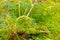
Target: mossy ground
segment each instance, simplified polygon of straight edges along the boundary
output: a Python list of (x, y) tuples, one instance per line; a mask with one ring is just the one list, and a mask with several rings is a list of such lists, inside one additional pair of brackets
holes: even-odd
[(19, 0), (12, 0), (6, 1), (2, 0), (4, 1), (0, 1), (1, 2), (0, 5), (0, 40), (59, 40), (60, 38), (59, 34), (60, 36), (60, 7), (59, 3), (56, 3), (52, 1), (42, 2), (36, 2), (32, 3), (31, 1), (25, 0), (27, 1)]

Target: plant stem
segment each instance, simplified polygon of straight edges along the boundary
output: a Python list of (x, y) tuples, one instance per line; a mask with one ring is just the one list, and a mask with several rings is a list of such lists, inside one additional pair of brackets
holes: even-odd
[(33, 8), (35, 4), (36, 3), (32, 4), (32, 6), (27, 15), (28, 17)]
[(28, 9), (26, 7), (24, 14), (25, 15)]
[(18, 1), (18, 7), (19, 15), (20, 17), (20, 1)]
[(32, 10), (34, 6), (37, 1), (37, 0), (34, 1), (36, 2), (32, 3), (32, 0), (31, 2), (32, 6), (29, 11), (27, 15), (28, 17), (29, 15)]
[(14, 28), (10, 28), (12, 27), (8, 24), (10, 31), (12, 31), (16, 36), (18, 40), (20, 40), (17, 33), (12, 29)]

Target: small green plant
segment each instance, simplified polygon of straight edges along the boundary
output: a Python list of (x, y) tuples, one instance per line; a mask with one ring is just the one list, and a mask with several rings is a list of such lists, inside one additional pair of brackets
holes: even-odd
[(59, 11), (60, 11), (58, 7), (57, 9), (57, 4), (53, 2), (48, 1), (46, 2), (34, 2), (33, 4), (31, 0), (31, 2), (21, 1), (23, 0), (17, 1), (18, 0), (14, 1), (7, 1), (1, 4), (2, 11), (1, 9), (0, 14), (0, 20), (1, 18), (0, 23), (0, 40), (55, 40), (56, 35), (57, 31), (57, 29), (60, 27), (56, 25), (60, 24), (59, 23), (59, 19), (60, 17), (57, 15), (59, 15)]

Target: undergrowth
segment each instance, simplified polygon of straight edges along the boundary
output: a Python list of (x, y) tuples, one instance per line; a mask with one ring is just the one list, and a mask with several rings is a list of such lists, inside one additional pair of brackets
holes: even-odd
[(60, 27), (59, 23), (60, 25), (60, 12), (59, 5), (58, 5), (55, 3), (51, 1), (43, 2), (33, 2), (35, 3), (30, 2), (18, 1), (5, 1), (1, 3), (0, 4), (1, 4), (0, 7), (0, 40), (56, 40), (57, 31), (60, 30), (58, 28)]

